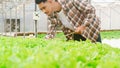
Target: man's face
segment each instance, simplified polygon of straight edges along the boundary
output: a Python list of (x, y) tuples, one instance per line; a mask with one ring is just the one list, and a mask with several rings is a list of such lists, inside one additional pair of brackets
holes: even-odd
[(40, 9), (41, 10), (46, 14), (49, 16), (55, 11), (52, 9), (53, 5), (51, 2), (45, 1), (47, 2), (43, 2), (39, 4), (38, 5)]

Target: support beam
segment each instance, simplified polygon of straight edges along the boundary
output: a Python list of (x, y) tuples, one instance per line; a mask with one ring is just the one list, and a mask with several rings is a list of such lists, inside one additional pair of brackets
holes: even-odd
[[(37, 20), (35, 20), (35, 37), (37, 37)], [(35, 3), (35, 11), (37, 11), (37, 5)]]

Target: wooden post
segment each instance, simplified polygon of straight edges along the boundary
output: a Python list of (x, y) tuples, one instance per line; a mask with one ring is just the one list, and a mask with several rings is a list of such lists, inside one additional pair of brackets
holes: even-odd
[[(35, 36), (37, 39), (37, 20), (35, 20)], [(35, 13), (37, 10), (37, 5), (35, 3)]]
[(25, 39), (25, 4), (23, 4), (23, 27), (24, 37)]
[(17, 5), (14, 6), (16, 6), (15, 8), (16, 14), (15, 12), (16, 17), (15, 24), (16, 24), (15, 29), (16, 34), (15, 35), (17, 38), (17, 22), (18, 24), (17, 20)]
[(11, 32), (12, 20), (12, 7), (10, 7), (10, 34), (11, 36)]
[(4, 16), (3, 13), (4, 13), (3, 10), (4, 6), (3, 8), (3, 2), (2, 5), (2, 10), (1, 14), (2, 12), (3, 22), (3, 26), (2, 24), (3, 27), (0, 28), (2, 28), (2, 32), (4, 35)]

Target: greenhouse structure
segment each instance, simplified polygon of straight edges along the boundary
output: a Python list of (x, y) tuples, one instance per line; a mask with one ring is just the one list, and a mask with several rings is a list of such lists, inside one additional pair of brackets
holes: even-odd
[[(35, 5), (34, 0), (0, 0), (0, 25), (1, 29), (0, 30), (0, 34), (4, 35), (8, 34), (12, 34), (12, 32), (14, 36), (15, 33), (33, 33), (37, 32), (35, 33), (47, 32), (48, 29), (47, 28), (48, 24), (47, 26), (47, 16), (42, 12), (38, 9), (37, 5)], [(113, 0), (109, 2), (105, 0), (100, 1), (100, 0), (99, 1), (95, 0), (88, 0), (96, 9), (96, 13), (99, 18), (100, 18), (101, 22), (101, 30), (120, 30), (120, 18), (119, 20), (120, 16), (120, 10), (118, 9), (120, 9), (119, 5), (120, 7), (120, 1), (115, 1)], [(37, 17), (37, 20), (34, 18)]]

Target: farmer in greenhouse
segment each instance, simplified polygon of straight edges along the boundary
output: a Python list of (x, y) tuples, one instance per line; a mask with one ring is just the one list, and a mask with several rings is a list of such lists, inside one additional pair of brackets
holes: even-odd
[(69, 40), (74, 40), (81, 41), (79, 40), (85, 41), (87, 39), (91, 40), (91, 42), (101, 42), (100, 29), (100, 21), (96, 15), (95, 13), (95, 9), (92, 5), (87, 2), (83, 0), (35, 0), (35, 3), (38, 4), (39, 9), (42, 11), (47, 15), (48, 15), (49, 30), (45, 38), (48, 39), (54, 38), (55, 36), (56, 31), (56, 27), (59, 25), (64, 33), (68, 41)]

